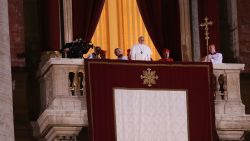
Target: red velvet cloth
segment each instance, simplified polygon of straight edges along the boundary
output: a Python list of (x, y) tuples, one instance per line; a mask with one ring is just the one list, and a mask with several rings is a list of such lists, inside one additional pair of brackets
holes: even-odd
[(49, 50), (60, 50), (60, 28), (60, 12), (59, 14), (60, 1), (58, 0), (44, 0), (42, 1), (41, 2), (41, 16), (42, 28), (43, 30), (41, 31), (43, 35), (43, 39), (42, 40), (43, 46), (42, 50), (44, 51)]
[(105, 0), (72, 0), (72, 5), (73, 23), (73, 38), (75, 39), (77, 38), (81, 38), (85, 41), (89, 42), (91, 39), (93, 35), (99, 20), (104, 3)]
[[(113, 92), (113, 88), (121, 87), (122, 88), (129, 88), (162, 89), (185, 89), (188, 93), (188, 109), (189, 141), (214, 141), (214, 137), (216, 137), (214, 118), (214, 110), (212, 86), (212, 67), (210, 63), (173, 63), (149, 62), (106, 60), (98, 60), (90, 59), (92, 60), (85, 59), (85, 70), (86, 84), (87, 100), (88, 116), (90, 136), (90, 141), (116, 141), (114, 109)], [(143, 84), (143, 80), (139, 77), (145, 69), (146, 71), (148, 67), (153, 71), (155, 71), (159, 78), (156, 82), (156, 84), (151, 87)]]
[(157, 50), (160, 54), (163, 49), (166, 48), (170, 49), (172, 53), (171, 57), (175, 60), (178, 61), (182, 60), (181, 47), (181, 43), (180, 24), (179, 3), (179, 1), (177, 0), (137, 0), (137, 4), (141, 14), (143, 20), (149, 34)]
[(163, 58), (158, 61), (165, 62), (171, 62), (175, 61), (171, 58)]

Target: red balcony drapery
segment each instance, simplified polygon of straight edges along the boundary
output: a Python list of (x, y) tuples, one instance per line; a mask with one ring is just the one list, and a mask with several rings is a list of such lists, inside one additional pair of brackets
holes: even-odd
[(73, 24), (73, 37), (74, 39), (78, 38), (82, 38), (85, 41), (90, 41), (93, 35), (99, 20), (103, 7), (105, 0), (73, 0), (72, 2), (72, 6)]
[(182, 61), (181, 54), (181, 43), (180, 24), (179, 3), (178, 1), (174, 0), (137, 0), (137, 4), (141, 14), (143, 20), (149, 34), (155, 46), (160, 54), (164, 48), (167, 48), (171, 50), (171, 57), (175, 59), (174, 60), (178, 61)]
[[(85, 69), (88, 115), (90, 135), (91, 141), (115, 141), (116, 139), (114, 107), (113, 94), (113, 89), (116, 88), (139, 89), (148, 89), (152, 90), (156, 89), (187, 90), (188, 94), (188, 109), (189, 141), (216, 141), (217, 139), (214, 122), (214, 109), (212, 83), (212, 67), (210, 63), (168, 63), (168, 64), (160, 62), (134, 62), (110, 60), (85, 60)], [(140, 77), (143, 71), (149, 68), (157, 73), (158, 77), (156, 84), (149, 87), (147, 85), (143, 85), (143, 81)]]

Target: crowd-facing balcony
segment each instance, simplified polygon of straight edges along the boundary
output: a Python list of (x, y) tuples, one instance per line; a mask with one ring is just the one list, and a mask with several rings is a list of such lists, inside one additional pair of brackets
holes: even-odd
[[(72, 59), (55, 57), (48, 60), (41, 64), (38, 74), (38, 78), (40, 83), (41, 99), (41, 114), (37, 121), (33, 122), (32, 123), (34, 130), (34, 136), (44, 139), (47, 141), (55, 141), (65, 137), (73, 140), (77, 140), (79, 132), (80, 132), (82, 127), (88, 127), (87, 111), (84, 75), (84, 59)], [(244, 64), (228, 64), (222, 63), (222, 64), (213, 64), (214, 81), (215, 111), (215, 123), (218, 134), (221, 140), (239, 140), (242, 138), (245, 131), (250, 130), (250, 117), (245, 114), (245, 107), (242, 103), (240, 89), (240, 73), (244, 68)]]

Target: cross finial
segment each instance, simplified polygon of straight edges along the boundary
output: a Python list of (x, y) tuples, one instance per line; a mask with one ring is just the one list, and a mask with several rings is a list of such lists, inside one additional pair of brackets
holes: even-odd
[(204, 19), (205, 22), (201, 23), (200, 26), (203, 27), (204, 27), (205, 33), (204, 32), (206, 43), (207, 48), (208, 46), (208, 41), (210, 37), (209, 36), (209, 31), (208, 33), (209, 27), (210, 26), (214, 25), (213, 24), (213, 22), (212, 21), (208, 21), (208, 17), (206, 16)]

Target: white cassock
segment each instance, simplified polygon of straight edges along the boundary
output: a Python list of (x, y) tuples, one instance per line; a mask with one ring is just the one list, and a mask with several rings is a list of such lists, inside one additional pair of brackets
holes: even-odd
[(213, 54), (208, 54), (210, 55), (206, 56), (205, 61), (210, 62), (212, 62), (214, 64), (218, 63), (222, 63), (222, 61), (223, 57), (221, 53), (215, 53)]
[(142, 60), (149, 61), (151, 60), (151, 56), (152, 52), (150, 48), (147, 46), (143, 44), (136, 44), (138, 45), (134, 45), (131, 49), (130, 54), (131, 60)]

